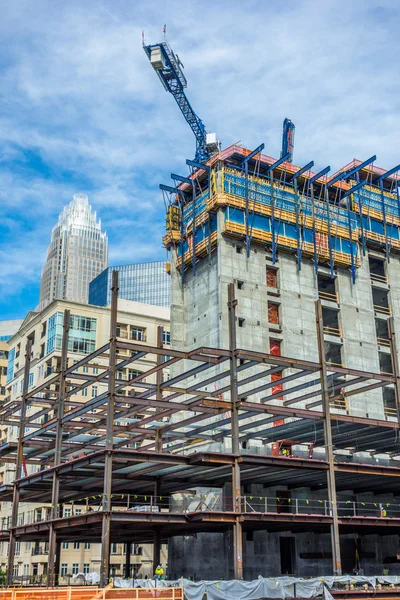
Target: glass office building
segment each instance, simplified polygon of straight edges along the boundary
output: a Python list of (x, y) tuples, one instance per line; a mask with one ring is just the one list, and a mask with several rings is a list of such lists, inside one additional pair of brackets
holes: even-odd
[(166, 272), (166, 261), (151, 262), (109, 267), (97, 276), (89, 285), (89, 304), (100, 306), (108, 306), (111, 302), (112, 271), (117, 270), (119, 273), (119, 297), (123, 299), (159, 306), (169, 307), (171, 300), (171, 278)]

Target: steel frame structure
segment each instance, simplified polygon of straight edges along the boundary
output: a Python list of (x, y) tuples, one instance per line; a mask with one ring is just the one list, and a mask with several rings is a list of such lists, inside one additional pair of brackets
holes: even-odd
[[(0, 533), (0, 538), (10, 540), (8, 576), (11, 585), (16, 539), (49, 539), (48, 585), (55, 585), (59, 571), (61, 540), (101, 540), (101, 585), (108, 583), (110, 544), (115, 539), (126, 541), (129, 549), (133, 533), (142, 540), (154, 542), (154, 561), (158, 563), (161, 542), (171, 536), (191, 532), (233, 530), (234, 541), (233, 563), (235, 578), (243, 578), (242, 531), (254, 528), (279, 527), (312, 527), (331, 530), (333, 573), (341, 574), (340, 529), (399, 526), (400, 519), (369, 519), (361, 516), (348, 521), (337, 513), (337, 489), (379, 489), (384, 485), (400, 492), (400, 468), (395, 464), (380, 466), (336, 461), (333, 449), (353, 447), (378, 453), (398, 454), (400, 380), (394, 327), (389, 327), (393, 369), (393, 375), (360, 371), (326, 363), (321, 301), (315, 302), (319, 363), (236, 348), (236, 301), (233, 283), (228, 286), (229, 349), (198, 348), (188, 352), (162, 347), (162, 327), (158, 331), (157, 346), (117, 338), (118, 272), (113, 272), (110, 341), (75, 364), (68, 364), (69, 311), (65, 310), (60, 371), (35, 389), (28, 389), (31, 348), (29, 339), (26, 349), (24, 386), (21, 402), (10, 401), (0, 411), (1, 423), (19, 427), (18, 442), (0, 446), (0, 460), (16, 463), (17, 479), (12, 486), (0, 486), (0, 499), (13, 501), (11, 521)], [(327, 485), (329, 513), (322, 516), (262, 514), (256, 518), (244, 510), (242, 488), (243, 482), (277, 482), (284, 476), (288, 484)], [(130, 512), (115, 509), (114, 495), (129, 497), (134, 487), (137, 493), (153, 496), (155, 504), (172, 493), (197, 487), (221, 487), (231, 482), (233, 491), (230, 506), (219, 512), (204, 509), (191, 515), (163, 511), (139, 514)], [(348, 397), (388, 385), (394, 386), (398, 418), (386, 421), (354, 416), (336, 409), (334, 403), (339, 395), (331, 391), (330, 383), (339, 377)], [(241, 442), (254, 438), (269, 442), (279, 439), (291, 439), (309, 443), (311, 435), (316, 446), (324, 449), (324, 459), (245, 454)], [(19, 501), (52, 503), (48, 520), (18, 527)], [(156, 366), (128, 380), (117, 379), (117, 371), (146, 355), (156, 356)], [(84, 403), (73, 398), (84, 388), (100, 382), (107, 389)], [(87, 513), (65, 517), (59, 507), (66, 503), (86, 503)], [(216, 453), (204, 449), (205, 444), (219, 441), (231, 438), (231, 453)], [(47, 466), (33, 475), (20, 478), (23, 462)], [(168, 380), (164, 379), (165, 370), (180, 363), (185, 366), (184, 371)], [(101, 360), (105, 361), (96, 376), (78, 372), (84, 366), (98, 364)], [(45, 417), (45, 423), (31, 422), (27, 416), (27, 406), (35, 406), (38, 410), (31, 418)], [(279, 372), (282, 389), (274, 394), (271, 376)], [(97, 512), (89, 510), (100, 498), (102, 504)], [(251, 397), (262, 393), (266, 395), (259, 402)], [(217, 389), (208, 392), (209, 384), (216, 384)], [(120, 531), (117, 539), (114, 526), (117, 522)], [(277, 417), (284, 422), (273, 427)]]

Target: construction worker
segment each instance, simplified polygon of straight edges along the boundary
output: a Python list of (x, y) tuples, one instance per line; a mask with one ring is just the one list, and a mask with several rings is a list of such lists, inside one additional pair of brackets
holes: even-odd
[(155, 570), (154, 580), (159, 580), (163, 579), (164, 573), (162, 566), (159, 564)]

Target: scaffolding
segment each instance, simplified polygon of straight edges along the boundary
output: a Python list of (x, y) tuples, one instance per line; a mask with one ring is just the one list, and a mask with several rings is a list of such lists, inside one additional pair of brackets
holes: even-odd
[[(60, 370), (34, 389), (28, 387), (32, 342), (27, 342), (22, 402), (8, 402), (0, 412), (1, 422), (19, 427), (18, 443), (7, 443), (0, 447), (1, 461), (15, 462), (17, 478), (13, 485), (0, 487), (0, 499), (13, 502), (11, 519), (1, 525), (0, 540), (9, 540), (8, 585), (12, 584), (16, 540), (38, 540), (49, 541), (48, 586), (56, 584), (59, 575), (61, 542), (68, 540), (101, 541), (101, 586), (107, 585), (110, 565), (110, 544), (115, 540), (127, 542), (126, 567), (129, 573), (131, 540), (154, 543), (154, 565), (159, 563), (160, 544), (177, 535), (188, 535), (198, 532), (234, 531), (233, 565), (236, 579), (243, 579), (242, 531), (272, 527), (311, 528), (331, 532), (333, 574), (341, 574), (340, 531), (382, 531), (400, 526), (400, 507), (394, 506), (382, 512), (379, 507), (358, 507), (355, 502), (337, 503), (337, 490), (363, 489), (367, 478), (369, 489), (399, 490), (400, 470), (395, 460), (381, 466), (336, 460), (334, 450), (347, 448), (350, 440), (357, 449), (399, 455), (399, 374), (395, 338), (391, 325), (389, 329), (393, 374), (366, 372), (326, 363), (321, 299), (316, 304), (319, 362), (311, 362), (283, 356), (274, 349), (269, 353), (250, 351), (236, 347), (236, 301), (233, 284), (228, 285), (229, 349), (199, 347), (189, 352), (162, 347), (162, 330), (160, 326), (157, 346), (117, 337), (118, 272), (113, 271), (110, 341), (72, 365), (68, 354), (69, 310), (64, 313)], [(277, 499), (267, 494), (256, 501), (242, 492), (245, 481), (262, 481), (269, 487), (281, 479), (319, 485), (328, 491), (324, 500), (316, 504), (293, 501), (290, 510), (278, 510)], [(396, 417), (379, 420), (351, 415), (339, 400), (385, 386), (393, 387), (396, 406)], [(294, 440), (299, 448), (288, 455), (276, 453), (253, 454), (245, 449), (245, 442), (254, 438), (267, 445), (282, 440)], [(157, 356), (156, 366), (125, 380), (117, 379), (118, 370), (147, 355)], [(48, 503), (47, 511), (35, 523), (18, 523), (19, 502)], [(106, 388), (85, 402), (73, 401), (78, 391), (99, 382)], [(84, 366), (97, 364), (101, 358), (108, 363), (96, 376), (81, 371)], [(24, 464), (47, 465), (33, 475), (22, 476)], [(36, 407), (35, 419), (44, 418), (35, 425), (27, 420), (27, 405)], [(184, 371), (167, 379), (170, 366), (185, 365)], [(220, 489), (220, 493), (198, 494), (192, 490), (203, 487)], [(221, 451), (223, 439), (230, 441), (230, 450)], [(226, 496), (224, 484), (232, 484), (232, 493)], [(340, 391), (331, 383), (340, 377)], [(67, 515), (63, 508), (66, 504), (73, 506)], [(266, 395), (259, 401), (254, 400), (261, 392)]]
[(276, 160), (261, 154), (263, 144), (253, 152), (237, 146), (232, 146), (210, 158), (204, 166), (193, 171), (189, 178), (173, 175), (181, 183), (178, 189), (168, 189), (173, 193), (168, 215), (180, 205), (180, 217), (173, 223), (169, 220), (164, 245), (177, 252), (177, 267), (183, 271), (191, 264), (195, 273), (196, 261), (217, 245), (217, 213), (220, 209), (224, 215), (222, 234), (245, 240), (247, 252), (251, 241), (270, 247), (274, 263), (279, 249), (296, 254), (299, 271), (304, 257), (313, 259), (315, 271), (319, 264), (328, 264), (333, 278), (334, 267), (339, 266), (351, 269), (353, 284), (367, 244), (384, 250), (389, 260), (391, 251), (400, 251), (400, 196), (398, 186), (400, 165), (388, 171), (372, 166), (375, 156), (362, 163), (354, 161), (329, 178), (330, 166), (316, 174), (312, 172), (313, 160), (301, 169), (283, 158)]

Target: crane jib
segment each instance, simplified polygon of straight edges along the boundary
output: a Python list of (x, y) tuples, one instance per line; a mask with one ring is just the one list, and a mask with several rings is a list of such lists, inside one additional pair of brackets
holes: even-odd
[(186, 79), (183, 73), (183, 65), (165, 41), (156, 45), (144, 46), (144, 50), (163, 85), (166, 90), (173, 95), (184, 117), (194, 133), (196, 140), (196, 161), (203, 163), (209, 158), (210, 154), (207, 148), (207, 133), (204, 125), (201, 119), (195, 113), (185, 93), (184, 89), (187, 85)]

